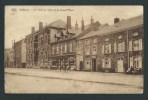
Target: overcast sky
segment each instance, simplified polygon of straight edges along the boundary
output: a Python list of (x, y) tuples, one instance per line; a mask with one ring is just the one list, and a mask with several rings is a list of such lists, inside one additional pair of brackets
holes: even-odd
[(116, 16), (117, 17), (121, 19), (125, 19), (136, 16), (142, 14), (143, 14), (143, 6), (6, 6), (5, 11), (5, 48), (11, 48), (12, 46), (12, 40), (19, 41), (17, 40), (23, 39), (26, 35), (31, 33), (31, 27), (34, 26), (36, 31), (38, 28), (38, 24), (40, 21), (45, 23), (44, 24), (44, 25), (48, 24), (56, 20), (61, 19), (66, 22), (66, 20), (67, 16), (71, 16), (72, 26), (75, 26), (76, 19), (80, 28), (82, 16), (83, 17), (85, 25), (90, 24), (90, 19), (92, 15), (94, 20), (94, 21), (98, 21), (102, 24), (106, 23), (111, 24), (113, 24), (113, 20)]

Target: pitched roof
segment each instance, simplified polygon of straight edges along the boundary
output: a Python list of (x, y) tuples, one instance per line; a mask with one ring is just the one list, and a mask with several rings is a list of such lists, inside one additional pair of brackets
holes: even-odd
[(81, 39), (83, 39), (94, 36), (101, 35), (109, 34), (115, 32), (126, 29), (140, 25), (144, 24), (143, 23), (143, 15), (141, 15), (127, 19), (121, 20), (121, 21), (117, 23), (112, 25), (108, 25), (101, 27), (96, 31), (92, 31), (89, 33), (80, 38)]
[(59, 19), (60, 20), (57, 20), (49, 24), (48, 26), (53, 27), (62, 28), (66, 28), (66, 24), (63, 20)]

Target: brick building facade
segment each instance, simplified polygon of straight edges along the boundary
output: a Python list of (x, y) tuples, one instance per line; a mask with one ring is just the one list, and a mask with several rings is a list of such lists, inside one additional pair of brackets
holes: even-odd
[[(121, 72), (125, 72), (129, 69), (127, 68), (143, 68), (143, 21), (143, 16), (141, 15), (142, 16), (138, 16), (120, 21), (115, 19), (115, 24), (113, 25), (106, 25), (97, 30), (98, 31), (93, 31), (87, 34), (80, 38), (78, 42), (77, 43), (81, 46), (76, 47), (78, 48), (77, 55), (77, 67), (78, 65), (80, 70), (100, 71), (106, 71)], [(79, 54), (80, 52), (82, 52), (80, 57)], [(97, 36), (97, 40), (96, 38)]]

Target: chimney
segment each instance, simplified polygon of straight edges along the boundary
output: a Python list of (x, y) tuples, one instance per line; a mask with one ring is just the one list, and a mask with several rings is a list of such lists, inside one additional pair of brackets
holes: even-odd
[(82, 32), (84, 29), (84, 21), (82, 16), (81, 27)]
[(67, 16), (67, 28), (70, 29), (71, 29), (71, 16)]
[(91, 15), (91, 26), (94, 22), (93, 17)]
[(114, 24), (118, 23), (120, 20), (119, 18), (114, 18)]
[(34, 33), (35, 31), (35, 27), (32, 27), (31, 29), (31, 33)]
[(39, 30), (43, 28), (43, 22), (39, 22)]
[(78, 30), (78, 26), (77, 21), (76, 19), (75, 30)]

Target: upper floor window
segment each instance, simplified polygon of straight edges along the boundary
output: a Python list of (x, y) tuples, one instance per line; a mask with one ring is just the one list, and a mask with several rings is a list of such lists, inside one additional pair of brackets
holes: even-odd
[(133, 49), (134, 51), (138, 51), (139, 49), (139, 40), (134, 40), (133, 43)]
[(80, 42), (79, 40), (78, 45), (82, 45), (83, 44), (81, 40)]
[(133, 36), (138, 36), (138, 32), (134, 32), (136, 33), (133, 33)]
[(98, 46), (94, 45), (92, 47), (92, 54), (95, 55), (97, 54), (97, 47)]
[(122, 35), (120, 35), (119, 34), (118, 39), (122, 39)]
[(78, 46), (77, 49), (77, 53), (80, 54), (81, 54), (81, 46)]
[(97, 43), (97, 38), (93, 38), (93, 43)]
[(72, 52), (72, 42), (70, 42), (69, 47), (69, 51)]
[(90, 40), (88, 39), (85, 40), (85, 45), (89, 45), (90, 44)]
[(109, 52), (109, 45), (105, 45), (105, 54), (108, 54)]
[(57, 48), (56, 53), (59, 54), (59, 45), (57, 45)]
[(109, 40), (109, 38), (105, 38), (105, 41), (108, 42)]
[(118, 53), (119, 52), (125, 52), (125, 42), (121, 42), (117, 44)]
[(65, 54), (67, 51), (67, 44), (65, 42)]
[(107, 45), (102, 45), (102, 54), (105, 54), (103, 53), (107, 54), (111, 53), (111, 44), (105, 44)]
[(52, 54), (54, 54), (54, 46), (52, 46)]
[(86, 46), (85, 49), (85, 54), (88, 55), (90, 54), (90, 46)]

